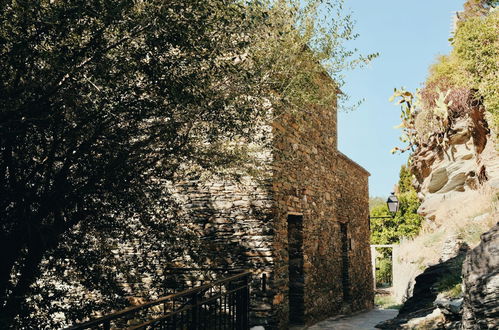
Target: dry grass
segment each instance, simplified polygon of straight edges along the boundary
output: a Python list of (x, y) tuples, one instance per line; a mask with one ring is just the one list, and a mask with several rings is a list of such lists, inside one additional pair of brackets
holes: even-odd
[(481, 190), (462, 193), (451, 199), (441, 204), (434, 222), (427, 221), (418, 236), (413, 239), (402, 241), (397, 250), (397, 254), (394, 261), (395, 276), (393, 280), (394, 292), (397, 301), (399, 302), (411, 294), (413, 279), (418, 275), (428, 266), (439, 262), (444, 242), (450, 237), (455, 236), (465, 241), (472, 248), (480, 242), (480, 235), (490, 229), (499, 219), (499, 203), (497, 193), (483, 187)]
[(497, 195), (489, 188), (483, 188), (477, 191), (478, 193), (476, 197), (470, 202), (455, 206), (452, 209), (452, 216), (449, 217), (447, 221), (443, 222), (442, 227), (446, 232), (451, 232), (457, 235), (472, 247), (476, 246), (479, 243), (481, 234), (491, 228), (496, 223), (499, 218), (499, 203), (497, 199)]
[(375, 297), (375, 302), (374, 300), (376, 307), (377, 307), (381, 309), (400, 309), (401, 305), (397, 302), (393, 296), (389, 294), (376, 294)]

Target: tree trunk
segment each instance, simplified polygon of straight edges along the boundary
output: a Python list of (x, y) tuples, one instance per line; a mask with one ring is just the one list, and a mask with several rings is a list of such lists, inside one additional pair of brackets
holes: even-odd
[(6, 300), (5, 304), (0, 309), (0, 329), (8, 329), (13, 327), (14, 319), (19, 313), (23, 302), (24, 302), (30, 286), (36, 280), (39, 269), (39, 265), (42, 259), (44, 252), (44, 248), (42, 244), (40, 244), (40, 237), (36, 237), (37, 242), (30, 242), (28, 246), (28, 253), (24, 264), (21, 270), (19, 279), (12, 291), (5, 300)]
[(8, 296), (7, 291), (9, 287), (10, 278), (15, 264), (19, 259), (22, 249), (25, 244), (23, 237), (21, 233), (16, 232), (16, 233), (7, 236), (1, 235), (4, 236), (0, 238), (0, 280), (0, 307), (4, 305)]

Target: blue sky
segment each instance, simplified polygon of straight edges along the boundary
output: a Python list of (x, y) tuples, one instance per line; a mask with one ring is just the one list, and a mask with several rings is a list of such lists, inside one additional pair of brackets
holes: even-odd
[(346, 85), (342, 89), (354, 100), (367, 99), (358, 109), (352, 112), (340, 112), (338, 128), (340, 150), (368, 170), (371, 174), (369, 188), (371, 196), (387, 197), (398, 180), (399, 167), (407, 161), (407, 154), (393, 155), (389, 151), (395, 146), (400, 146), (400, 131), (392, 128), (400, 123), (399, 107), (387, 101), (396, 87), (404, 87), (409, 90), (414, 90), (422, 85), (427, 75), (429, 65), (433, 63), (439, 54), (447, 54), (450, 50), (448, 39), (450, 37), (452, 13), (462, 9), (463, 0), (432, 0), (409, 1), (382, 0), (378, 1), (366, 0), (346, 0), (346, 7), (351, 10), (357, 22), (356, 31), (361, 35), (352, 44), (364, 54), (379, 52), (380, 56), (366, 68), (347, 73)]

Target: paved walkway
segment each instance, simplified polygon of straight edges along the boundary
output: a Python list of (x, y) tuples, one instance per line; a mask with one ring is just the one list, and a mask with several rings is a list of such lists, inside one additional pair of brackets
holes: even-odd
[(373, 330), (375, 325), (380, 322), (393, 318), (398, 314), (398, 310), (390, 309), (374, 309), (369, 311), (360, 313), (349, 317), (339, 318), (332, 318), (318, 323), (312, 326), (307, 328), (307, 330), (332, 329), (333, 330)]

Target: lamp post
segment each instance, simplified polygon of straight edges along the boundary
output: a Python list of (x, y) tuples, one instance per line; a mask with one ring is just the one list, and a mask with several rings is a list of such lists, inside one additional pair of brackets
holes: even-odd
[[(389, 216), (370, 216), (370, 214), (368, 218), (369, 222), (369, 229), (370, 227), (370, 219), (390, 219), (394, 217), (397, 212), (399, 208), (399, 202), (393, 191), (387, 199), (386, 203), (389, 211), (391, 215)], [(371, 261), (372, 265), (373, 283), (374, 290), (376, 290), (376, 247), (386, 247), (392, 249), (391, 256), (392, 260), (394, 259), (395, 251), (395, 245), (371, 245)], [(392, 265), (392, 282), (394, 277), (394, 269)]]
[(399, 208), (399, 202), (397, 198), (394, 193), (393, 191), (389, 197), (388, 197), (387, 201), (387, 205), (389, 210), (393, 217), (396, 214)]
[(397, 212), (399, 208), (399, 202), (397, 198), (394, 193), (393, 191), (390, 196), (388, 198), (386, 203), (389, 211), (392, 214), (389, 216), (370, 216), (369, 214), (369, 219), (384, 219), (393, 218), (394, 216)]

